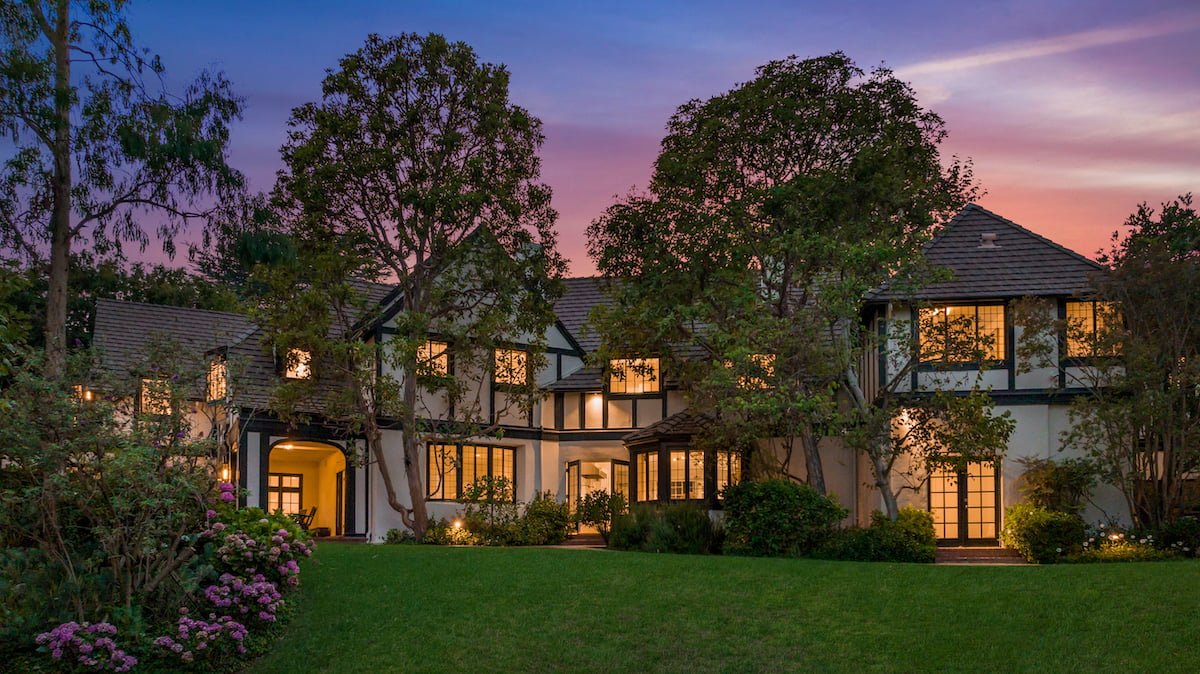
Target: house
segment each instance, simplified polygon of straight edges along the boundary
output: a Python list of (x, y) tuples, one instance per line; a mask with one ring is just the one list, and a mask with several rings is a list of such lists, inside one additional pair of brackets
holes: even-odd
[[(558, 321), (546, 334), (547, 365), (536, 373), (525, 373), (519, 340), (497, 352), (493, 371), (476, 373), (482, 380), (477, 405), (495, 424), (495, 433), (452, 444), (430, 442), (423, 448), (422, 469), (431, 517), (453, 518), (462, 506), (455, 500), (479, 476), (499, 476), (512, 480), (519, 501), (546, 490), (573, 505), (584, 493), (604, 489), (624, 494), (631, 503), (700, 500), (718, 508), (717, 492), (743, 477), (740, 453), (720, 449), (701, 451), (691, 441), (713, 421), (704, 411), (689, 408), (687, 392), (663, 375), (659, 359), (649, 356), (589, 365), (588, 356), (596, 352), (601, 342), (586, 326), (591, 308), (605, 301), (602, 280), (591, 278), (566, 279), (566, 293), (555, 305)], [(1080, 297), (1100, 268), (1097, 264), (974, 204), (957, 214), (924, 251), (933, 265), (945, 266), (955, 271), (951, 279), (909, 294), (887, 284), (869, 294), (862, 318), (875, 328), (912, 320), (915, 306), (931, 307), (948, 315), (968, 315), (991, 336), (992, 354), (985, 372), (974, 363), (960, 363), (938, 369), (964, 375), (955, 386), (972, 386), (972, 376), (990, 390), (998, 410), (1010, 411), (1017, 422), (1007, 456), (999, 465), (973, 464), (962, 475), (936, 472), (919, 490), (907, 492), (907, 502), (932, 512), (944, 544), (995, 543), (1002, 523), (1003, 508), (1018, 501), (1019, 457), (1058, 457), (1058, 436), (1070, 424), (1067, 411), (1071, 397), (1082, 393), (1067, 386), (1072, 368), (1085, 367), (1088, 355), (1064, 338), (1053, 365), (1024, 373), (1016, 367), (1016, 346), (1024, 336), (1013, 326), (1007, 302), (1026, 296), (1048, 299), (1059, 317), (1096, 319), (1095, 307)], [(223, 449), (217, 460), (222, 475), (244, 489), (243, 504), (293, 512), (316, 510), (313, 526), (332, 534), (382, 541), (388, 530), (402, 527), (399, 515), (388, 506), (379, 473), (370, 462), (347, 461), (353, 441), (361, 451), (362, 441), (342, 437), (321, 423), (319, 407), (312, 409), (313, 423), (288, 427), (268, 411), (271, 387), (285, 379), (313, 376), (305, 353), (273, 354), (261, 347), (264, 334), (241, 315), (102, 300), (97, 305), (95, 344), (108, 366), (119, 370), (131, 363), (156, 333), (208, 360), (208, 384), (193, 403), (196, 432), (217, 436)], [(850, 511), (849, 521), (867, 522), (880, 497), (869, 486), (869, 464), (834, 440), (821, 444), (827, 483)], [(530, 375), (545, 394), (527, 414), (505, 409), (498, 386), (519, 361), (521, 373)], [(1109, 487), (1098, 491), (1089, 519), (1125, 518), (1121, 498)], [(432, 338), (427, 344), (429, 361), (451, 373), (447, 345)], [(384, 450), (399, 466), (402, 429), (384, 430)], [(385, 305), (392, 299), (389, 287), (370, 284), (362, 286), (372, 301)], [(916, 392), (933, 384), (930, 372), (914, 371), (904, 385)], [(876, 385), (889, 379), (889, 362), (885, 355), (872, 367), (869, 379)], [(372, 334), (365, 337), (385, 342), (389, 329), (386, 319), (367, 328)]]

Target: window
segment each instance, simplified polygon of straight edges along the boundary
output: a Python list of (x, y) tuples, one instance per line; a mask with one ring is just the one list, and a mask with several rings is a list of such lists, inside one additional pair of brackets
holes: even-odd
[[(744, 369), (745, 373), (737, 376), (738, 387), (744, 389), (764, 389), (772, 387), (771, 381), (775, 373), (775, 354), (752, 354), (747, 357), (747, 363)], [(734, 368), (734, 363), (726, 359), (725, 364), (726, 368)]]
[(225, 357), (217, 357), (210, 361), (207, 377), (207, 400), (212, 401), (225, 399), (227, 390), (227, 369)]
[(1066, 306), (1066, 355), (1070, 358), (1082, 358), (1098, 356), (1115, 356), (1118, 348), (1109, 332), (1111, 326), (1119, 320), (1114, 304), (1110, 302), (1082, 301), (1067, 301)]
[(671, 500), (694, 499), (704, 499), (704, 456), (702, 452), (694, 450), (670, 452), (670, 496)]
[(944, 306), (921, 309), (919, 317), (921, 360), (925, 362), (968, 362), (976, 360), (980, 354), (984, 360), (1004, 360), (1006, 349), (1006, 334), (1005, 309), (1003, 305), (970, 305), (966, 306)]
[(446, 342), (430, 340), (419, 346), (417, 354), (417, 369), (420, 374), (428, 376), (439, 376), (443, 377), (449, 375), (449, 361), (448, 346)]
[(273, 513), (280, 510), (286, 515), (294, 515), (302, 512), (302, 486), (303, 478), (302, 474), (269, 473), (267, 486), (268, 506), (268, 512)]
[(309, 379), (311, 376), (311, 352), (299, 349), (290, 349), (287, 357), (285, 373), (285, 377), (289, 379)]
[(738, 484), (741, 480), (741, 457), (735, 452), (725, 450), (716, 452), (716, 477), (715, 490), (718, 497), (723, 489), (730, 485)]
[(494, 381), (498, 384), (527, 384), (527, 353), (521, 350), (507, 349), (496, 349), (494, 357)]
[(512, 485), (514, 494), (516, 490), (515, 475), (515, 448), (486, 445), (459, 445), (429, 444), (427, 459), (427, 483), (430, 500), (457, 500), (467, 488), (478, 479), (484, 477), (498, 478), (503, 477), (508, 479)]
[(167, 415), (171, 413), (171, 392), (169, 380), (158, 378), (144, 378), (141, 383), (140, 398), (139, 402), (142, 413), (154, 415)]
[(636, 458), (636, 474), (635, 497), (637, 501), (658, 501), (658, 454), (656, 449), (655, 451), (638, 454)]
[(616, 359), (610, 361), (609, 368), (609, 392), (616, 394), (635, 394), (656, 393), (661, 391), (659, 362), (658, 358)]

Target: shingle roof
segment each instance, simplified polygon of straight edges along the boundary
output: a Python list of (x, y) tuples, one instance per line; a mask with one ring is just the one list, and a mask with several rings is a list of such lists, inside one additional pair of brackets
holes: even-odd
[(564, 279), (565, 291), (563, 295), (555, 304), (555, 311), (560, 321), (584, 351), (590, 353), (599, 349), (601, 342), (600, 336), (592, 330), (584, 328), (592, 308), (597, 305), (610, 303), (604, 292), (605, 279), (597, 277)]
[[(1091, 288), (1091, 278), (1103, 269), (1099, 264), (975, 204), (970, 204), (952, 219), (925, 248), (924, 255), (930, 264), (951, 269), (955, 274), (951, 281), (926, 285), (914, 293), (900, 291), (890, 281), (868, 295), (868, 300), (915, 299), (938, 300), (1004, 298), (1031, 296), (1070, 296)], [(994, 247), (983, 246), (982, 234), (995, 234)]]
[(622, 437), (622, 441), (628, 445), (655, 439), (697, 435), (711, 426), (716, 420), (711, 412), (698, 412), (689, 408), (671, 415), (655, 423), (630, 433)]
[(601, 390), (604, 384), (602, 367), (585, 367), (551, 384), (548, 388), (555, 391), (588, 391)]

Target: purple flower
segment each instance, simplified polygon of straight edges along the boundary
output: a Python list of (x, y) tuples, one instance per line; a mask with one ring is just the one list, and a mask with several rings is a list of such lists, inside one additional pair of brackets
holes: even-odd
[(221, 492), (220, 499), (224, 502), (232, 502), (236, 500), (236, 498), (233, 493), (227, 492)]

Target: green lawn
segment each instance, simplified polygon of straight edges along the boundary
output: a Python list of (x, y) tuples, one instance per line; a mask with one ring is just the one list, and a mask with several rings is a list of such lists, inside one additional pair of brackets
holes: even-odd
[(1194, 672), (1200, 669), (1200, 562), (1001, 567), (934, 566), (662, 555), (586, 550), (463, 548), (326, 544), (304, 568), (300, 612), (272, 652), (247, 670), (253, 672), (507, 671), (682, 672), (723, 671), (1037, 671)]

